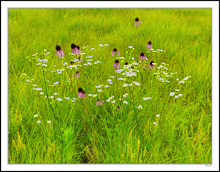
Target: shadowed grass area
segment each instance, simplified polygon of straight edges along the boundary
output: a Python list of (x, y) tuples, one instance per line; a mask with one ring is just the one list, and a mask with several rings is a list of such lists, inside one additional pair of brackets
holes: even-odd
[[(211, 9), (9, 9), (9, 145), (9, 163), (151, 163), (155, 164), (166, 163), (211, 163), (211, 54)], [(137, 62), (141, 52), (145, 54), (148, 60), (146, 66), (153, 60), (159, 66), (164, 62), (168, 70), (164, 72), (176, 73), (169, 79), (170, 83), (160, 81), (153, 73), (163, 71), (162, 69), (152, 70), (143, 70), (142, 63), (134, 67), (137, 73), (136, 77), (126, 77), (120, 73), (116, 73), (113, 67), (116, 58), (111, 55), (112, 48), (117, 48), (125, 59), (120, 59), (121, 70), (126, 62), (133, 58), (133, 62)], [(81, 76), (77, 79), (72, 78), (73, 71), (63, 66), (64, 61), (68, 63), (76, 56), (68, 55), (71, 51), (70, 43), (76, 43), (87, 55), (81, 55), (83, 60), (82, 67), (77, 68)], [(88, 96), (84, 99), (77, 99), (73, 102), (70, 101), (77, 96), (77, 91), (79, 87), (83, 88)], [(65, 59), (59, 59), (56, 55), (55, 45), (60, 45), (65, 54)], [(42, 59), (49, 58), (46, 69), (35, 64), (38, 58)], [(153, 48), (163, 50), (155, 52), (150, 51), (145, 47), (150, 39), (153, 44)], [(131, 83), (133, 80), (141, 84), (130, 87), (123, 87), (123, 83)], [(134, 22), (136, 16), (144, 23), (136, 29)], [(183, 94), (183, 96), (176, 98), (170, 96), (170, 92), (174, 92)], [(184, 83), (180, 85), (176, 79), (181, 80), (187, 76), (192, 76)], [(103, 106), (96, 106), (97, 98), (105, 100)], [(85, 65), (88, 56), (92, 56), (92, 65)], [(43, 91), (33, 90), (33, 83), (39, 86)], [(57, 74), (56, 69), (65, 69), (62, 74)], [(89, 97), (88, 94), (97, 94), (97, 97)], [(145, 102), (142, 97), (152, 97)], [(102, 48), (98, 44), (110, 44)], [(113, 83), (109, 84), (106, 79), (111, 79)], [(60, 82), (55, 86), (50, 86), (56, 82)], [(138, 109), (138, 105), (142, 105), (143, 109)], [(125, 81), (116, 80), (123, 77)], [(134, 49), (129, 49), (128, 46), (134, 46)], [(96, 89), (99, 84), (104, 86)], [(44, 96), (38, 93), (44, 91)], [(46, 52), (52, 53), (47, 57)], [(102, 61), (98, 64), (93, 63), (97, 61)], [(83, 45), (89, 48), (82, 49)], [(57, 97), (63, 100), (58, 102)], [(64, 97), (70, 97), (69, 101)], [(112, 95), (111, 101), (107, 102)], [(128, 104), (122, 103), (127, 100)], [(26, 73), (29, 77), (22, 75)], [(181, 89), (178, 92), (174, 89)], [(45, 94), (49, 98), (44, 98)], [(33, 116), (38, 113), (38, 117)], [(40, 120), (40, 124), (35, 123)], [(154, 125), (154, 121), (159, 125)], [(99, 88), (102, 92), (98, 92)], [(55, 91), (58, 95), (54, 95)]]

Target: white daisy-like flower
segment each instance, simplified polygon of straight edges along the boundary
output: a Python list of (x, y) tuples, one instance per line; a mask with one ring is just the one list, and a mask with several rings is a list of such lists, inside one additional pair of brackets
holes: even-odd
[(34, 117), (38, 117), (40, 115), (37, 114), (35, 115), (34, 116)]
[(55, 91), (54, 95), (58, 95), (57, 91), (56, 93)]
[(124, 78), (118, 78), (118, 80), (124, 80)]
[(155, 116), (159, 118), (160, 116), (160, 114), (158, 114)]
[(177, 95), (173, 98), (179, 98), (179, 96)]
[(129, 96), (128, 95), (128, 93), (126, 93), (122, 96), (125, 97)]
[(113, 84), (113, 82), (109, 82), (109, 84)]
[(47, 65), (46, 64), (42, 64), (42, 66), (46, 67)]
[(97, 94), (94, 94), (93, 97), (97, 97)]
[(178, 81), (179, 79), (180, 78), (175, 79)]
[(153, 122), (154, 125), (159, 125), (155, 122)]
[(38, 91), (38, 90), (42, 90), (42, 88), (38, 88), (40, 87), (36, 88), (32, 88), (34, 89)]
[(39, 119), (36, 123), (40, 124), (41, 122)]
[(184, 95), (182, 94), (178, 94), (179, 97), (180, 95), (180, 97)]
[(110, 76), (110, 78), (114, 78), (116, 76)]
[(125, 83), (124, 82), (123, 87), (126, 87), (130, 85), (126, 83)]
[(175, 94), (175, 92), (170, 92), (170, 96), (174, 96)]
[(115, 103), (115, 100), (113, 100), (112, 103)]
[(133, 62), (133, 65), (139, 65), (139, 63)]
[(133, 48), (133, 46), (128, 46), (128, 48)]
[(50, 98), (54, 98), (54, 96), (50, 96)]
[(62, 99), (60, 98), (55, 98), (59, 101), (62, 101)]
[(88, 94), (89, 97), (94, 95), (92, 94)]
[(182, 80), (188, 80), (188, 77), (186, 77)]
[(33, 84), (34, 87), (37, 87), (39, 85)]
[(137, 107), (139, 110), (143, 109), (143, 107), (144, 106), (140, 105)]
[(51, 121), (47, 121), (47, 123), (51, 123)]
[(140, 86), (140, 83), (139, 83), (135, 81), (133, 81), (134, 84), (138, 86)]
[(47, 95), (45, 95), (45, 98), (47, 98)]
[(102, 90), (97, 90), (98, 92), (102, 92)]
[(124, 104), (128, 104), (128, 102), (127, 101), (123, 101)]
[(143, 100), (147, 100), (152, 98), (151, 97), (143, 97)]
[(69, 97), (63, 97), (68, 100), (71, 98)]
[(115, 70), (116, 73), (120, 73), (124, 70)]
[(108, 102), (110, 102), (110, 99), (105, 100)]
[(185, 81), (179, 81), (179, 83), (185, 83)]
[(44, 95), (44, 92), (40, 92), (40, 95)]
[(175, 91), (180, 91), (180, 89), (175, 89)]

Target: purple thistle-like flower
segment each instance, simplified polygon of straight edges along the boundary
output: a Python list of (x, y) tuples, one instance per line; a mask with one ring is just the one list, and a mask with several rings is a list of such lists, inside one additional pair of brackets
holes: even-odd
[(86, 94), (83, 90), (82, 94), (82, 98), (85, 98), (86, 96)]
[(64, 52), (59, 45), (56, 45), (56, 53), (59, 58), (63, 58), (64, 56)]
[(85, 91), (81, 88), (83, 87), (79, 87), (78, 90), (78, 97), (83, 98), (87, 97), (86, 96)]
[(71, 53), (75, 54), (76, 53), (75, 48), (76, 46), (73, 42), (71, 45)]
[(152, 43), (153, 42), (149, 41), (147, 47), (149, 50), (152, 50)]
[(151, 61), (148, 67), (150, 69), (156, 69), (156, 66), (153, 65), (154, 61)]
[(118, 55), (119, 56), (120, 56), (120, 52), (115, 48), (111, 51), (112, 56), (114, 56), (117, 51)]
[(79, 46), (77, 44), (75, 47), (75, 52), (79, 54), (80, 54), (80, 50), (81, 51)]
[(114, 64), (114, 68), (120, 69), (118, 68), (120, 68), (120, 64), (118, 59), (116, 59)]
[(146, 57), (143, 52), (140, 54), (139, 60), (142, 61), (146, 59)]
[(77, 70), (75, 74), (73, 74), (73, 78), (76, 78), (74, 79), (79, 78), (79, 72)]
[(103, 105), (104, 101), (104, 100), (97, 99), (96, 106), (100, 106)]
[(141, 24), (143, 24), (139, 19), (137, 16), (135, 19), (134, 25), (135, 23), (136, 28), (137, 27)]

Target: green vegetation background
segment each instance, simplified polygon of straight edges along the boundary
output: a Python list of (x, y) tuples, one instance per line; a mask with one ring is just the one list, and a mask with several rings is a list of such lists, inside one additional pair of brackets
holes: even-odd
[[(9, 9), (9, 58), (8, 62), (9, 72), (9, 163), (211, 163), (211, 85), (211, 35), (211, 9)], [(98, 54), (98, 58), (102, 63), (101, 67), (91, 74), (91, 80), (85, 81), (83, 86), (88, 88), (99, 84), (100, 78), (93, 75), (96, 71), (100, 77), (109, 75), (109, 71), (113, 71), (112, 66), (114, 62), (110, 54), (111, 49), (116, 47), (123, 54), (127, 50), (127, 46), (131, 45), (141, 51), (146, 49), (146, 45), (150, 39), (153, 43), (153, 48), (166, 49), (167, 55), (165, 61), (173, 71), (178, 72), (179, 77), (192, 76), (191, 83), (184, 88), (184, 97), (176, 104), (170, 102), (169, 97), (161, 97), (159, 85), (154, 86), (156, 96), (160, 102), (153, 100), (146, 111), (137, 115), (136, 121), (133, 119), (134, 109), (127, 110), (122, 114), (124, 118), (116, 117), (112, 119), (108, 116), (97, 120), (96, 114), (101, 112), (96, 107), (89, 103), (86, 112), (93, 115), (85, 119), (82, 115), (84, 110), (80, 105), (66, 104), (58, 105), (56, 112), (61, 116), (60, 121), (61, 128), (54, 128), (45, 123), (38, 125), (32, 115), (39, 114), (44, 121), (51, 119), (53, 114), (47, 107), (47, 102), (34, 93), (29, 85), (22, 77), (23, 72), (40, 80), (43, 86), (42, 74), (36, 68), (29, 65), (26, 57), (45, 49), (54, 54), (53, 60), (58, 59), (55, 55), (55, 45), (59, 44), (67, 55), (70, 51), (70, 43), (76, 43), (81, 46), (95, 47), (99, 44), (105, 43), (109, 44), (109, 50)], [(134, 24), (134, 17), (139, 17), (143, 24), (139, 28), (139, 39), (137, 42), (137, 33)], [(152, 124), (158, 112), (160, 116), (157, 127)], [(86, 130), (84, 124), (85, 120), (88, 127)], [(136, 52), (138, 56), (141, 52)]]

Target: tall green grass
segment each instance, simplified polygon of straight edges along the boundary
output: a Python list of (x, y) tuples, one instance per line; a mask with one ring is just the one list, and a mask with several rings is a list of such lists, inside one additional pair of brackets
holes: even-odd
[[(211, 9), (9, 9), (9, 156), (9, 163), (156, 163), (212, 163), (211, 144), (211, 14)], [(156, 55), (148, 53), (147, 57), (149, 62), (153, 59), (158, 65), (162, 62), (168, 63), (169, 72), (177, 72), (175, 78), (183, 78), (191, 75), (190, 81), (182, 85), (161, 83), (157, 80), (150, 69), (145, 71), (141, 68), (135, 81), (140, 82), (140, 86), (122, 88), (123, 81), (115, 81), (99, 94), (95, 86), (106, 83), (110, 76), (116, 76), (113, 66), (115, 58), (111, 56), (111, 50), (116, 47), (126, 59), (128, 56), (126, 52), (131, 44), (135, 48), (132, 56), (137, 60), (141, 51), (147, 53), (146, 45), (150, 39), (153, 43), (153, 49), (162, 49), (167, 52)], [(52, 70), (54, 63), (59, 70), (62, 60), (56, 56), (55, 46), (59, 44), (65, 52), (65, 61), (69, 63), (72, 57), (68, 55), (71, 43), (75, 43), (82, 47), (88, 45), (87, 54), (93, 56), (93, 62), (100, 60), (101, 64), (83, 67), (80, 71), (80, 78), (72, 81), (72, 85), (61, 81), (70, 79), (68, 73), (61, 75), (52, 74), (42, 70), (32, 59), (32, 54), (38, 53), (37, 57), (46, 57), (41, 53), (45, 49), (52, 54), (47, 66)], [(101, 98), (105, 100), (104, 105), (99, 107), (95, 105), (97, 98), (88, 97), (74, 102), (64, 100), (60, 102), (45, 98), (32, 88), (33, 83), (38, 84), (46, 95), (46, 88), (49, 95), (58, 92), (59, 96), (76, 97), (78, 87), (83, 87), (87, 93), (96, 94)], [(118, 101), (114, 104), (105, 101), (110, 96), (120, 97), (127, 92), (128, 105)], [(183, 96), (176, 100), (168, 94), (178, 87)], [(137, 28), (133, 25), (135, 17), (139, 17), (143, 24)], [(35, 79), (32, 83), (28, 83), (23, 73)], [(48, 86), (57, 81), (61, 82), (58, 87), (52, 87)], [(143, 101), (142, 97), (152, 97), (151, 100)], [(104, 48), (97, 46), (101, 44), (110, 44)], [(144, 106), (142, 110), (136, 109), (140, 105)], [(88, 51), (94, 47), (99, 51)], [(41, 120), (42, 124), (37, 124), (36, 120)], [(116, 105), (119, 105), (121, 110), (117, 110)], [(35, 113), (40, 116), (34, 118)], [(156, 121), (159, 125), (152, 125)], [(155, 116), (160, 113), (159, 119)], [(121, 78), (121, 73), (116, 75)], [(48, 124), (49, 119), (52, 123)]]

